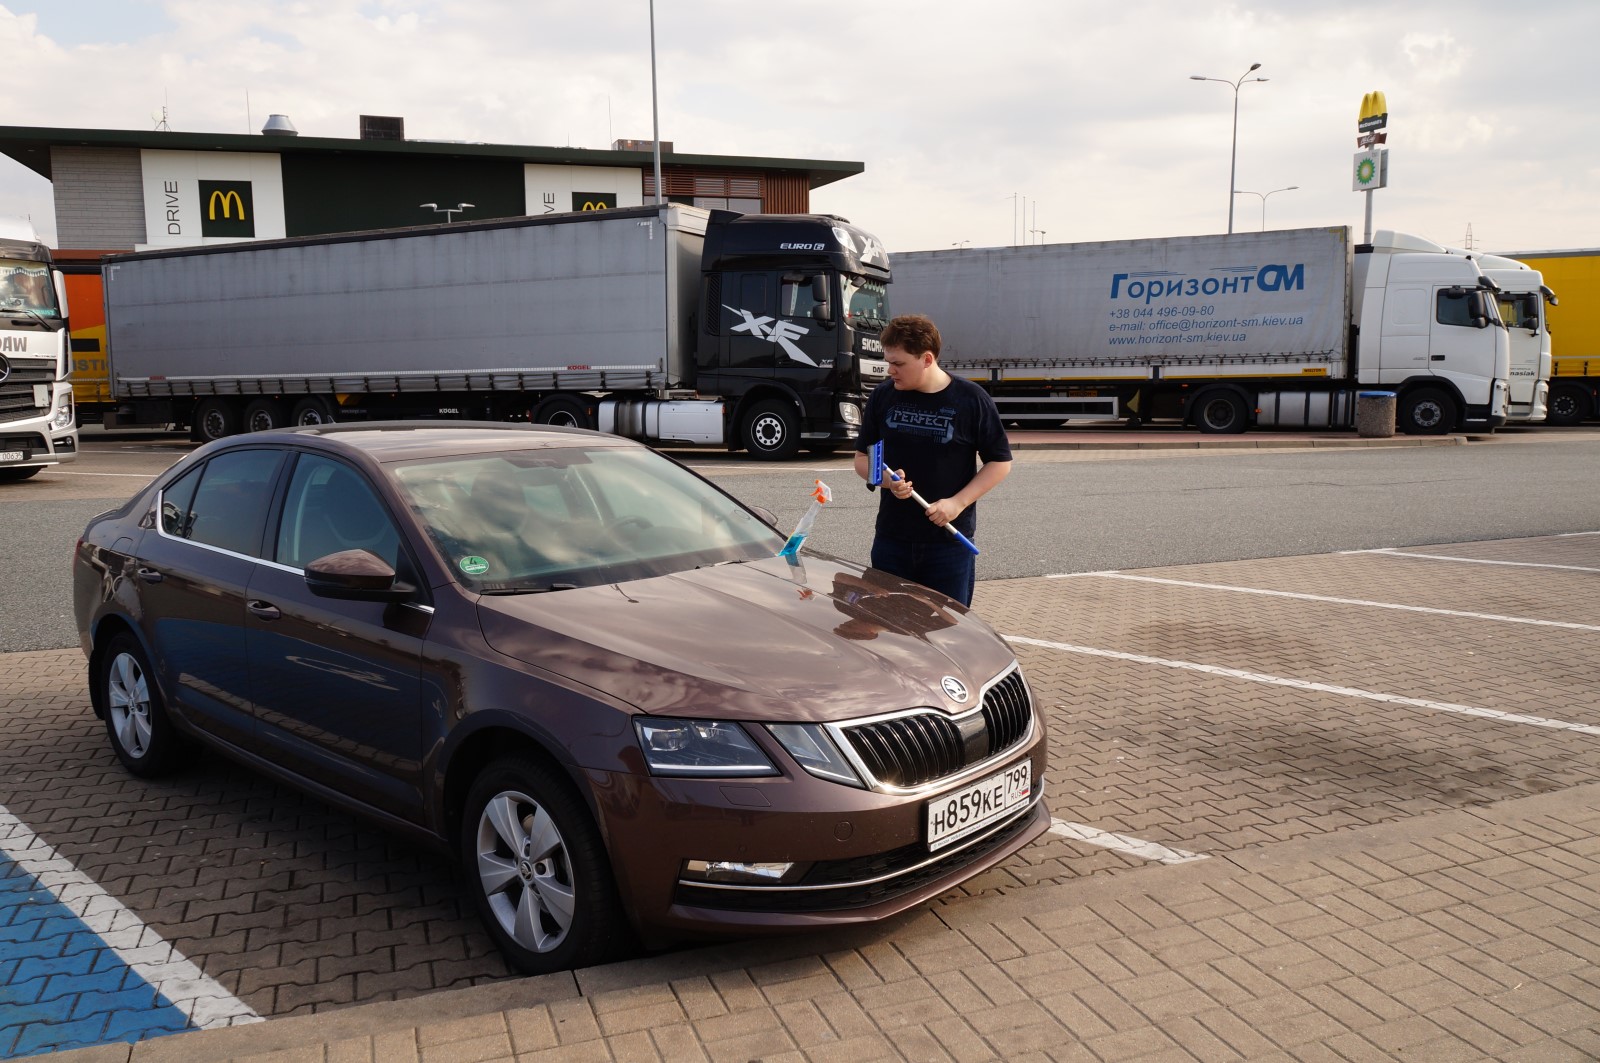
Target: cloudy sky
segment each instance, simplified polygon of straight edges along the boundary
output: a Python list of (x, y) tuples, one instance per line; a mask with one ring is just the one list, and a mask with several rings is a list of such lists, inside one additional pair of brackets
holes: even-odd
[[(990, 5), (963, 0), (831, 0), (769, 5), (740, 0), (656, 0), (661, 137), (692, 153), (860, 160), (866, 173), (813, 193), (813, 209), (842, 214), (878, 234), (892, 251), (994, 245), (1032, 238), (1054, 243), (1226, 231), (1233, 86), (1188, 80), (1192, 74), (1234, 81), (1256, 61), (1262, 66), (1239, 93), (1237, 189), (1275, 193), (1265, 202), (1269, 227), (1351, 225), (1360, 237), (1364, 196), (1350, 190), (1357, 118), (1363, 92), (1384, 90), (1389, 103), (1390, 187), (1375, 194), (1375, 227), (1403, 229), (1454, 245), (1512, 251), (1600, 246), (1600, 2), (1548, 0), (1536, 5), (1470, 0), (1346, 0), (1342, 3), (1025, 0)], [(0, 35), (13, 73), (5, 124), (151, 130), (165, 106), (173, 130), (255, 133), (269, 113), (286, 113), (305, 136), (356, 137), (358, 114), (403, 115), (410, 138), (607, 148), (613, 138), (651, 136), (648, 0), (0, 0)], [(0, 157), (0, 213), (29, 215), (48, 239), (55, 235), (49, 182)], [(1237, 196), (1235, 229), (1261, 227), (1263, 198)]]

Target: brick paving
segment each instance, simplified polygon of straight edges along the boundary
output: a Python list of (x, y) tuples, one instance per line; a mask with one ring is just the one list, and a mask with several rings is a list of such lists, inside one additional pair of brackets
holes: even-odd
[[(144, 783), (120, 770), (88, 708), (78, 651), (0, 655), (0, 802), (271, 1023), (57, 1054), (57, 1061), (143, 1060), (758, 1059), (1590, 1059), (1600, 1057), (1600, 737), (1023, 645), (1018, 650), (1051, 729), (1047, 798), (1056, 817), (1210, 856), (1173, 868), (1052, 835), (935, 905), (881, 928), (668, 954), (556, 977), (509, 979), (442, 861), (328, 807), (208, 756), (178, 778)], [(1003, 633), (1401, 695), (1600, 724), (1591, 675), (1598, 633), (1081, 576), (982, 583), (976, 606)], [(1590, 574), (1349, 554), (1190, 566), (1140, 575), (1600, 625)], [(1600, 535), (1416, 548), (1452, 556), (1600, 567)]]

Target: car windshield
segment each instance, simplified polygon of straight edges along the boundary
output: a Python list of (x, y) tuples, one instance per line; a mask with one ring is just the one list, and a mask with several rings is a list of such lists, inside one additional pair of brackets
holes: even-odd
[(483, 593), (518, 593), (554, 590), (656, 576), (716, 564), (773, 556), (782, 547), (783, 537), (733, 499), (676, 464), (642, 448), (599, 446), (533, 449), (480, 455), (416, 460), (392, 466), (392, 475), (424, 528), (461, 583)]

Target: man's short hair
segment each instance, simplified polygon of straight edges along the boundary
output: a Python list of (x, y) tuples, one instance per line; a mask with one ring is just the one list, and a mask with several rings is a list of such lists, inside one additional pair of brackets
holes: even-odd
[(880, 340), (884, 348), (894, 347), (916, 355), (931, 353), (937, 358), (941, 350), (942, 342), (938, 329), (928, 317), (918, 314), (898, 316), (891, 320), (881, 333)]

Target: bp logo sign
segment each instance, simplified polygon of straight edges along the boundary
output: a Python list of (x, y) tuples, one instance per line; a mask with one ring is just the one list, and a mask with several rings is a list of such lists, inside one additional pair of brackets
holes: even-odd
[(1387, 187), (1387, 151), (1383, 149), (1357, 152), (1354, 159), (1353, 176), (1353, 191), (1365, 191)]

